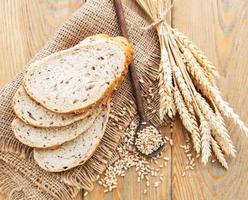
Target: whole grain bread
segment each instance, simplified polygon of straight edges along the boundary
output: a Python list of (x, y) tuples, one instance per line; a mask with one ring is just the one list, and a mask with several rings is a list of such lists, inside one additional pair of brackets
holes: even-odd
[[(24, 89), (22, 85), (20, 87), (15, 94), (13, 98), (13, 108), (18, 118), (25, 122), (27, 124), (29, 124), (36, 127), (57, 127), (66, 126), (71, 124), (88, 116), (92, 112), (88, 111), (81, 114), (62, 114), (53, 112), (45, 108), (30, 98)], [(90, 36), (86, 38), (82, 41), (81, 40), (80, 45), (85, 45), (102, 42), (111, 36), (104, 34), (98, 34), (96, 35)]]
[(28, 96), (25, 91), (23, 87), (21, 86), (17, 91), (14, 96), (13, 99), (13, 108), (17, 117), (27, 124), (29, 124), (36, 127), (60, 127), (69, 125), (77, 121), (85, 118), (92, 113), (92, 110), (79, 114), (64, 114), (56, 113), (46, 109), (42, 106), (37, 103)]
[(64, 113), (81, 112), (96, 106), (105, 98), (111, 95), (114, 89), (123, 81), (128, 69), (128, 65), (132, 59), (132, 46), (124, 37), (110, 37), (91, 43), (86, 42), (87, 45), (83, 42), (69, 49), (58, 52), (47, 57), (30, 65), (30, 67), (24, 79), (24, 87), (30, 97), (51, 111), (59, 113)]
[(46, 171), (55, 172), (65, 171), (82, 164), (86, 162), (91, 156), (94, 152), (99, 144), (102, 137), (103, 137), (106, 126), (108, 120), (109, 112), (109, 105), (108, 108), (103, 109), (97, 117), (94, 122), (92, 126), (83, 133), (73, 140), (69, 142), (62, 145), (55, 149), (34, 149), (34, 158), (40, 167), (46, 170)]
[(24, 122), (17, 118), (13, 120), (12, 125), (12, 129), (16, 138), (21, 142), (26, 145), (31, 147), (40, 148), (48, 148), (55, 147), (64, 143), (70, 141), (74, 139), (85, 131), (90, 127), (91, 127), (94, 121), (99, 114), (100, 112), (100, 108), (98, 111), (94, 111), (91, 115), (89, 115), (83, 119), (73, 123), (67, 126), (52, 128), (46, 128), (34, 127), (30, 125), (24, 123)]

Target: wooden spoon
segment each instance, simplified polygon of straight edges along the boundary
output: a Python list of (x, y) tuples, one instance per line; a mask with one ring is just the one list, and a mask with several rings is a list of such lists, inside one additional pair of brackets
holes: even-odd
[[(141, 91), (135, 67), (133, 61), (129, 66), (129, 74), (130, 76), (133, 89), (133, 92), (136, 102), (137, 109), (140, 119), (139, 125), (135, 133), (134, 138), (134, 143), (138, 151), (142, 154), (149, 157), (153, 157), (159, 154), (163, 149), (165, 145), (164, 140), (162, 143), (158, 148), (154, 149), (151, 153), (147, 154), (142, 153), (138, 147), (137, 148), (136, 142), (139, 137), (140, 134), (145, 134), (146, 128), (148, 132), (152, 129), (156, 130), (158, 134), (161, 134), (157, 128), (149, 121), (145, 113), (143, 101), (143, 98), (141, 94)], [(122, 0), (114, 0), (115, 9), (119, 23), (122, 35), (128, 39), (128, 32), (126, 22), (124, 15), (123, 7), (121, 1)]]

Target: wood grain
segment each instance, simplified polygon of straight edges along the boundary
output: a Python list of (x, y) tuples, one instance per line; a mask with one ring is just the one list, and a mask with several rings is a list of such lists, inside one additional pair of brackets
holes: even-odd
[[(248, 62), (248, 4), (247, 0), (211, 0), (207, 1), (201, 0), (193, 0), (181, 1), (175, 0), (171, 21), (174, 26), (192, 38), (195, 42), (208, 56), (217, 66), (220, 72), (221, 77), (218, 83), (226, 100), (228, 100), (237, 113), (240, 114), (241, 118), (248, 124), (248, 104), (246, 98), (248, 91), (248, 69), (246, 66)], [(233, 140), (238, 150), (236, 159), (229, 160), (230, 169), (227, 172), (216, 163), (211, 164), (207, 167), (197, 164), (196, 169), (191, 172), (191, 176), (181, 177), (186, 163), (185, 152), (178, 146), (185, 143), (185, 132), (181, 123), (178, 119), (174, 124), (173, 138), (175, 142), (174, 146), (166, 151), (165, 155), (172, 158), (168, 166), (163, 172), (165, 176), (165, 182), (158, 190), (152, 189), (145, 195), (143, 194), (144, 186), (137, 184), (134, 170), (129, 170), (125, 178), (119, 178), (120, 187), (112, 193), (104, 193), (102, 187), (98, 186), (88, 195), (83, 199), (88, 200), (146, 200), (162, 200), (166, 199), (199, 200), (205, 199), (226, 200), (245, 200), (248, 196), (248, 191), (246, 187), (248, 184), (248, 164), (247, 160), (248, 154), (248, 140), (231, 122), (228, 126)], [(1, 27), (0, 36), (0, 87), (4, 85), (7, 81), (14, 77), (16, 73), (22, 70), (25, 64), (44, 44), (48, 38), (56, 28), (76, 10), (85, 1), (77, 0), (38, 0), (34, 1), (28, 0), (9, 0), (7, 1), (0, 1), (0, 23)], [(137, 5), (134, 0), (123, 0), (127, 5), (147, 19), (147, 18)], [(169, 134), (168, 126), (163, 132)], [(5, 200), (6, 198), (0, 195), (0, 200)], [(82, 199), (81, 194), (79, 194), (77, 199)]]
[(14, 77), (16, 73), (21, 71), (23, 67), (28, 61), (45, 43), (48, 38), (65, 19), (69, 17), (73, 11), (77, 9), (82, 3), (82, 1), (74, 0), (55, 0), (57, 1), (41, 0), (34, 1), (26, 0), (12, 0), (8, 1), (0, 1), (0, 23), (1, 27), (0, 48), (0, 64), (1, 68), (0, 73), (0, 87), (9, 80)]
[[(0, 1), (0, 24), (1, 28), (0, 33), (0, 87), (2, 87), (5, 83), (13, 78), (18, 72), (22, 71), (24, 66), (45, 43), (50, 36), (76, 9), (82, 5), (84, 1), (74, 0), (56, 0), (52, 1), (46, 0), (38, 0), (34, 1), (30, 0), (11, 0), (7, 1)], [(0, 194), (0, 200), (7, 200), (6, 196)], [(82, 196), (80, 193), (76, 199), (80, 200)]]
[[(173, 12), (173, 26), (192, 38), (192, 39), (206, 54), (214, 63), (220, 72), (221, 76), (218, 82), (218, 86), (220, 87), (224, 97), (248, 125), (248, 115), (247, 111), (248, 107), (247, 99), (248, 87), (248, 70), (247, 66), (248, 56), (248, 2), (245, 0), (236, 0), (232, 1), (226, 0), (212, 0), (208, 1), (200, 0), (188, 0), (186, 1), (175, 1), (175, 6)], [(248, 140), (233, 124), (229, 124), (228, 127), (233, 141), (237, 149), (237, 158), (229, 161), (229, 170), (227, 171), (220, 167), (218, 163), (211, 164), (205, 167), (200, 164), (197, 165), (195, 170), (191, 173), (191, 177), (181, 177), (182, 171), (185, 164), (185, 155), (181, 148), (176, 147), (173, 151), (173, 181), (172, 199), (197, 199), (234, 200), (232, 199), (245, 200), (248, 196), (248, 191), (246, 187), (248, 183), (248, 164), (247, 160), (248, 152), (247, 148)], [(181, 124), (177, 123), (177, 131), (174, 135), (176, 142), (180, 144), (185, 143)]]

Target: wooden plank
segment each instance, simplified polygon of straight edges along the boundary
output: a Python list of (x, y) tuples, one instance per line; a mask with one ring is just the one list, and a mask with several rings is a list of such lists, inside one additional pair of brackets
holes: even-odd
[[(248, 56), (248, 3), (244, 0), (225, 1), (215, 0), (210, 1), (198, 0), (188, 0), (186, 1), (175, 1), (175, 6), (173, 10), (173, 26), (190, 36), (201, 49), (205, 51), (208, 56), (217, 66), (220, 72), (221, 76), (218, 84), (223, 92), (224, 98), (229, 101), (232, 106), (245, 122), (248, 124), (248, 115), (247, 111), (248, 107), (247, 99), (248, 85), (248, 70), (247, 66)], [(248, 195), (247, 185), (248, 183), (248, 163), (246, 160), (248, 153), (247, 147), (248, 141), (246, 137), (233, 124), (229, 124), (228, 127), (230, 131), (232, 139), (237, 149), (237, 158), (229, 161), (229, 170), (227, 171), (220, 167), (217, 163), (211, 164), (207, 167), (197, 164), (196, 169), (191, 173), (191, 177), (182, 177), (181, 175), (186, 162), (184, 152), (177, 146), (173, 151), (173, 194), (172, 199), (213, 199), (217, 200), (240, 199), (247, 199)], [(177, 121), (177, 132), (173, 134), (177, 144), (185, 144), (184, 133), (180, 123)]]
[[(62, 23), (83, 3), (83, 1), (73, 0), (60, 0), (52, 1), (46, 0), (42, 1), (16, 0), (0, 1), (0, 24), (1, 28), (0, 35), (0, 87), (2, 87), (5, 83), (13, 78), (18, 72), (22, 71), (24, 66), (29, 60), (44, 44), (50, 36), (58, 27)], [(6, 196), (0, 194), (0, 200), (7, 200)], [(76, 199), (82, 199), (80, 193)]]
[[(124, 178), (118, 178), (118, 188), (112, 192), (104, 193), (105, 188), (97, 184), (94, 190), (88, 194), (85, 198), (85, 200), (141, 200), (159, 200), (170, 199), (171, 191), (171, 161), (168, 161), (168, 165), (161, 170), (160, 169), (160, 173), (163, 174), (164, 180), (158, 189), (153, 186), (151, 181), (151, 187), (147, 187), (145, 181), (141, 181), (141, 183), (137, 183), (137, 173), (134, 168), (128, 170)], [(171, 148), (168, 146), (167, 150), (162, 154), (163, 158), (165, 156), (171, 158)], [(161, 131), (168, 136), (170, 133), (169, 127)], [(164, 164), (163, 159), (158, 161), (158, 166)], [(143, 194), (145, 189), (147, 189), (147, 194)]]

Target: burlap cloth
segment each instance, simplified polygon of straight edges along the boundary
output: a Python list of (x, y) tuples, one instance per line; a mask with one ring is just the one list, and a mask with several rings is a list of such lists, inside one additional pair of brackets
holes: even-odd
[[(33, 159), (32, 149), (22, 144), (16, 140), (11, 130), (10, 124), (15, 116), (12, 109), (11, 102), (13, 96), (22, 81), (23, 73), (16, 75), (16, 78), (0, 90), (0, 191), (7, 193), (10, 199), (60, 199), (73, 199), (81, 187), (88, 190), (93, 190), (93, 183), (97, 175), (102, 173), (105, 169), (108, 162), (112, 157), (121, 136), (136, 114), (129, 78), (128, 76), (124, 82), (113, 95), (111, 111), (111, 116), (104, 137), (94, 155), (83, 165), (62, 173), (50, 173), (46, 172), (37, 166)], [(71, 47), (86, 37), (98, 33), (106, 33), (112, 35), (119, 35), (119, 30), (112, 0), (90, 0), (76, 11), (70, 19), (65, 22), (48, 42), (45, 46), (31, 61), (37, 60), (54, 52)], [(157, 90), (157, 81), (160, 52), (158, 40), (156, 32), (150, 30), (145, 32), (140, 27), (148, 25), (141, 17), (127, 8), (125, 8), (125, 13), (129, 30), (130, 40), (135, 44), (135, 64), (140, 80), (143, 93), (145, 97), (146, 111), (148, 115), (154, 124), (158, 125), (162, 124), (158, 116), (158, 108), (159, 102)]]

